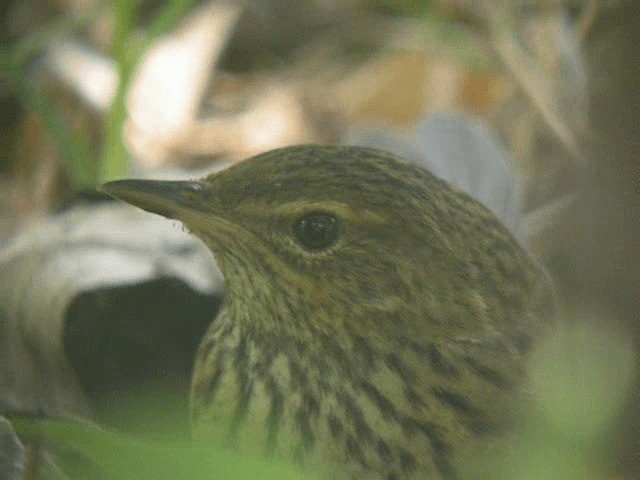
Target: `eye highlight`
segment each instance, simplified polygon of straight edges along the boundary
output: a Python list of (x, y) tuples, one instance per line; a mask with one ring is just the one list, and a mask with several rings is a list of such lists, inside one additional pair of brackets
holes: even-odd
[(307, 250), (317, 252), (327, 249), (336, 243), (340, 233), (340, 223), (337, 217), (329, 212), (321, 211), (312, 211), (306, 213), (296, 220), (293, 226), (293, 233), (297, 241)]

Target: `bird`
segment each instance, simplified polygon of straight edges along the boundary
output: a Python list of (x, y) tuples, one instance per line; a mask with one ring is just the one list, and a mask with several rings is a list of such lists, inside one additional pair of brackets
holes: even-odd
[(103, 192), (140, 208), (179, 221), (210, 249), (225, 278), (225, 304), (202, 338), (195, 354), (190, 396), (192, 438), (252, 455), (282, 459), (326, 479), (460, 479), (465, 461), (485, 451), (504, 432), (527, 398), (527, 359), (554, 313), (553, 291), (543, 268), (485, 206), (421, 167), (385, 151), (365, 147), (337, 145), (297, 145), (265, 152), (196, 181), (117, 180), (102, 185)]

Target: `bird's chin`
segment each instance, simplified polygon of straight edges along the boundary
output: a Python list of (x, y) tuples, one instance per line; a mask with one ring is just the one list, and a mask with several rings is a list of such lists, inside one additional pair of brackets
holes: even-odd
[(242, 241), (243, 234), (240, 228), (224, 219), (210, 215), (204, 216), (197, 213), (193, 214), (188, 213), (179, 219), (190, 232), (203, 242), (208, 249), (213, 253), (218, 262), (223, 253), (231, 251), (235, 245)]

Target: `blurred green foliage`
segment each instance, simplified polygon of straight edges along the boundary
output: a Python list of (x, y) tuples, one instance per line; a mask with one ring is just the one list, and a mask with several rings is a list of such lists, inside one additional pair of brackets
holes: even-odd
[(79, 31), (88, 24), (99, 12), (95, 11), (83, 16), (67, 14), (54, 19), (35, 31), (31, 32), (17, 44), (2, 50), (2, 63), (12, 86), (25, 107), (39, 118), (47, 134), (53, 139), (65, 163), (72, 185), (79, 187), (91, 187), (111, 179), (125, 177), (129, 167), (129, 158), (123, 139), (122, 129), (126, 116), (125, 95), (137, 63), (148, 46), (160, 36), (170, 31), (195, 4), (195, 0), (169, 0), (155, 13), (141, 38), (137, 29), (139, 22), (139, 2), (132, 0), (113, 0), (109, 3), (114, 19), (114, 33), (111, 48), (111, 55), (117, 66), (119, 78), (118, 91), (104, 122), (104, 133), (101, 152), (93, 151), (88, 139), (71, 128), (54, 100), (46, 95), (32, 77), (32, 64), (51, 42)]
[(610, 323), (585, 315), (581, 318), (565, 319), (556, 326), (534, 352), (531, 359), (532, 395), (532, 409), (522, 421), (523, 441), (512, 446), (505, 456), (501, 478), (527, 480), (560, 479), (610, 479), (622, 441), (613, 433), (625, 404), (629, 400), (638, 362), (631, 338), (625, 331), (613, 329)]
[(92, 16), (76, 17), (65, 16), (55, 19), (39, 29), (32, 32), (14, 47), (3, 49), (2, 55), (3, 59), (2, 65), (10, 82), (25, 108), (34, 113), (40, 120), (44, 128), (55, 142), (63, 158), (70, 177), (76, 185), (83, 186), (95, 184), (96, 178), (96, 162), (92, 157), (92, 153), (86, 138), (71, 130), (55, 103), (53, 99), (49, 98), (31, 79), (31, 63), (47, 46), (54, 39), (66, 35), (85, 24)]
[(114, 34), (113, 43), (111, 47), (111, 54), (117, 65), (120, 79), (116, 96), (109, 110), (105, 124), (105, 134), (100, 163), (99, 175), (96, 183), (103, 183), (107, 181), (127, 176), (129, 162), (127, 150), (123, 140), (122, 128), (126, 117), (126, 93), (136, 66), (145, 50), (158, 38), (171, 30), (195, 4), (195, 0), (170, 0), (157, 12), (142, 40), (136, 40), (133, 34), (137, 18), (136, 8), (138, 3), (132, 0), (112, 0), (112, 7), (115, 13)]
[[(13, 421), (13, 426), (22, 438), (36, 437), (51, 444), (56, 464), (75, 478), (95, 478), (129, 480), (150, 480), (229, 479), (284, 480), (301, 478), (301, 474), (292, 467), (276, 461), (262, 460), (240, 455), (229, 450), (191, 443), (163, 442), (135, 439), (103, 430), (87, 422), (82, 421), (22, 418)], [(308, 474), (304, 478), (313, 478)]]

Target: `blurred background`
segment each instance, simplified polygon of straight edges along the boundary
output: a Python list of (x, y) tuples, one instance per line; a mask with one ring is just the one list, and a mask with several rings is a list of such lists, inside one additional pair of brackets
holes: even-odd
[[(539, 377), (556, 376), (544, 384), (552, 403), (562, 404), (555, 412), (577, 436), (561, 434), (555, 447), (587, 443), (579, 458), (583, 465), (595, 450), (598, 468), (587, 468), (591, 478), (636, 478), (640, 469), (640, 392), (637, 365), (640, 337), (640, 150), (638, 26), (640, 22), (640, 3), (632, 0), (295, 0), (198, 1), (190, 0), (9, 0), (1, 4), (0, 139), (0, 248), (24, 230), (76, 205), (104, 201), (94, 188), (105, 181), (130, 176), (197, 175), (269, 149), (297, 143), (339, 143), (360, 132), (383, 129), (401, 137), (413, 135), (422, 120), (435, 112), (457, 110), (479, 118), (494, 129), (508, 152), (521, 187), (526, 233), (531, 250), (543, 261), (557, 285), (566, 324), (571, 326), (538, 362)], [(585, 478), (570, 470), (566, 478)]]

